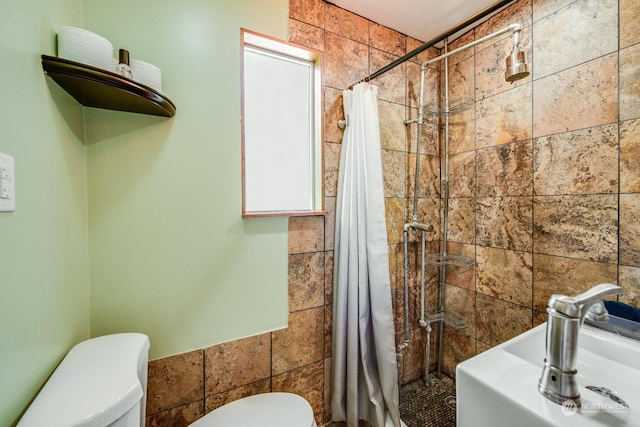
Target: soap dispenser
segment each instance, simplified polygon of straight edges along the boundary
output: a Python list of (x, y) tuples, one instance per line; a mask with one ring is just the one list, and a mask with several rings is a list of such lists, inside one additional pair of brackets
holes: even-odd
[(117, 74), (119, 74), (126, 78), (130, 79), (134, 78), (132, 72), (130, 65), (130, 59), (129, 52), (124, 49), (119, 49), (119, 61), (118, 65), (116, 69)]

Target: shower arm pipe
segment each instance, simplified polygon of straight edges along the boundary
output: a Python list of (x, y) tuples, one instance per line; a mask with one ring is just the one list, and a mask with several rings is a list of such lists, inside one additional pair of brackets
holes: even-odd
[[(429, 65), (449, 57), (469, 48), (470, 48), (504, 34), (510, 34), (516, 32), (520, 32), (522, 28), (519, 23), (514, 23), (504, 28), (465, 45), (448, 52), (439, 56), (428, 60), (423, 62), (421, 68), (424, 69)], [(516, 40), (519, 40), (519, 36), (516, 36)]]
[(454, 27), (439, 35), (380, 69), (368, 76), (349, 86), (350, 90), (357, 84), (363, 82), (370, 82), (371, 80), (380, 76), (403, 63), (447, 38), (469, 27), (515, 1), (516, 0), (502, 0), (480, 11)]

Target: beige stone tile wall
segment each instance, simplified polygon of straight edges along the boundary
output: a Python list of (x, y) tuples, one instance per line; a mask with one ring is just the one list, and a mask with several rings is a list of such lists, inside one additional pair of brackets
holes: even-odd
[[(451, 176), (452, 193), (449, 238), (466, 244), (473, 240), (463, 230), (474, 229), (476, 266), (474, 287), (463, 286), (448, 278), (447, 300), (466, 314), (471, 310), (458, 300), (464, 292), (475, 291), (467, 298), (475, 305), (468, 319), (475, 332), (445, 330), (444, 356), (444, 368), (453, 375), (457, 363), (545, 321), (547, 302), (552, 293), (577, 294), (600, 282), (618, 282), (627, 291), (619, 300), (639, 306), (640, 270), (640, 169), (639, 151), (640, 82), (640, 28), (638, 24), (638, 2), (631, 0), (521, 0), (463, 37), (467, 42), (496, 30), (509, 23), (519, 21), (523, 26), (523, 46), (529, 58), (532, 75), (513, 85), (505, 84), (502, 76), (504, 60), (510, 49), (509, 40), (500, 40), (477, 47), (473, 58), (475, 71), (475, 133), (476, 195), (470, 200), (459, 191), (459, 182), (473, 182), (471, 177)], [(460, 214), (469, 203), (475, 207), (474, 216)], [(453, 166), (453, 174), (468, 173), (466, 168)]]

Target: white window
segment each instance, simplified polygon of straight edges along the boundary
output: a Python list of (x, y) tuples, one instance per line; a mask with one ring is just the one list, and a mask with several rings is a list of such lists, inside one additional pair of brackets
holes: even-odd
[(322, 185), (321, 67), (321, 57), (319, 53), (284, 42), (242, 30), (242, 82), (243, 164), (243, 217), (316, 214), (323, 210)]

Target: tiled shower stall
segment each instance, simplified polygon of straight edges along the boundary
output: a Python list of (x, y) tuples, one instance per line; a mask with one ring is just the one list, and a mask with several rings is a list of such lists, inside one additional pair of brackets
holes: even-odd
[[(522, 24), (522, 41), (533, 74), (513, 84), (504, 82), (504, 59), (512, 49), (510, 37), (497, 39), (454, 55), (449, 62), (450, 98), (472, 97), (473, 107), (450, 117), (450, 146), (449, 253), (468, 255), (476, 260), (473, 268), (447, 267), (446, 307), (466, 316), (468, 327), (460, 331), (444, 328), (443, 371), (454, 376), (456, 364), (544, 321), (546, 300), (553, 293), (575, 294), (601, 282), (617, 282), (628, 291), (620, 300), (640, 307), (640, 77), (640, 2), (636, 0), (520, 0), (451, 43), (451, 50), (515, 22)], [(212, 410), (239, 397), (266, 391), (293, 391), (309, 399), (319, 424), (330, 420), (331, 319), (334, 213), (342, 130), (336, 125), (343, 117), (341, 91), (423, 43), (321, 0), (290, 0), (289, 40), (323, 52), (325, 205), (329, 215), (289, 219), (289, 328), (150, 362), (147, 426), (184, 426)], [(420, 63), (443, 52), (433, 47), (371, 82), (378, 85), (391, 279), (397, 343), (402, 342), (404, 310), (402, 251), (402, 227), (412, 214), (413, 182), (416, 147), (416, 126), (402, 123), (417, 116)], [(422, 136), (418, 220), (436, 225), (436, 237), (427, 250), (437, 253), (442, 225), (442, 137), (442, 122), (431, 118)], [(423, 376), (426, 333), (419, 325), (419, 281), (416, 272), (418, 245), (414, 237), (411, 246), (410, 302), (411, 343), (398, 360), (402, 384)], [(442, 99), (443, 63), (436, 63), (427, 73), (427, 101)], [(439, 285), (437, 268), (428, 267), (428, 306), (437, 302)], [(432, 345), (431, 362), (436, 363), (436, 348)]]

